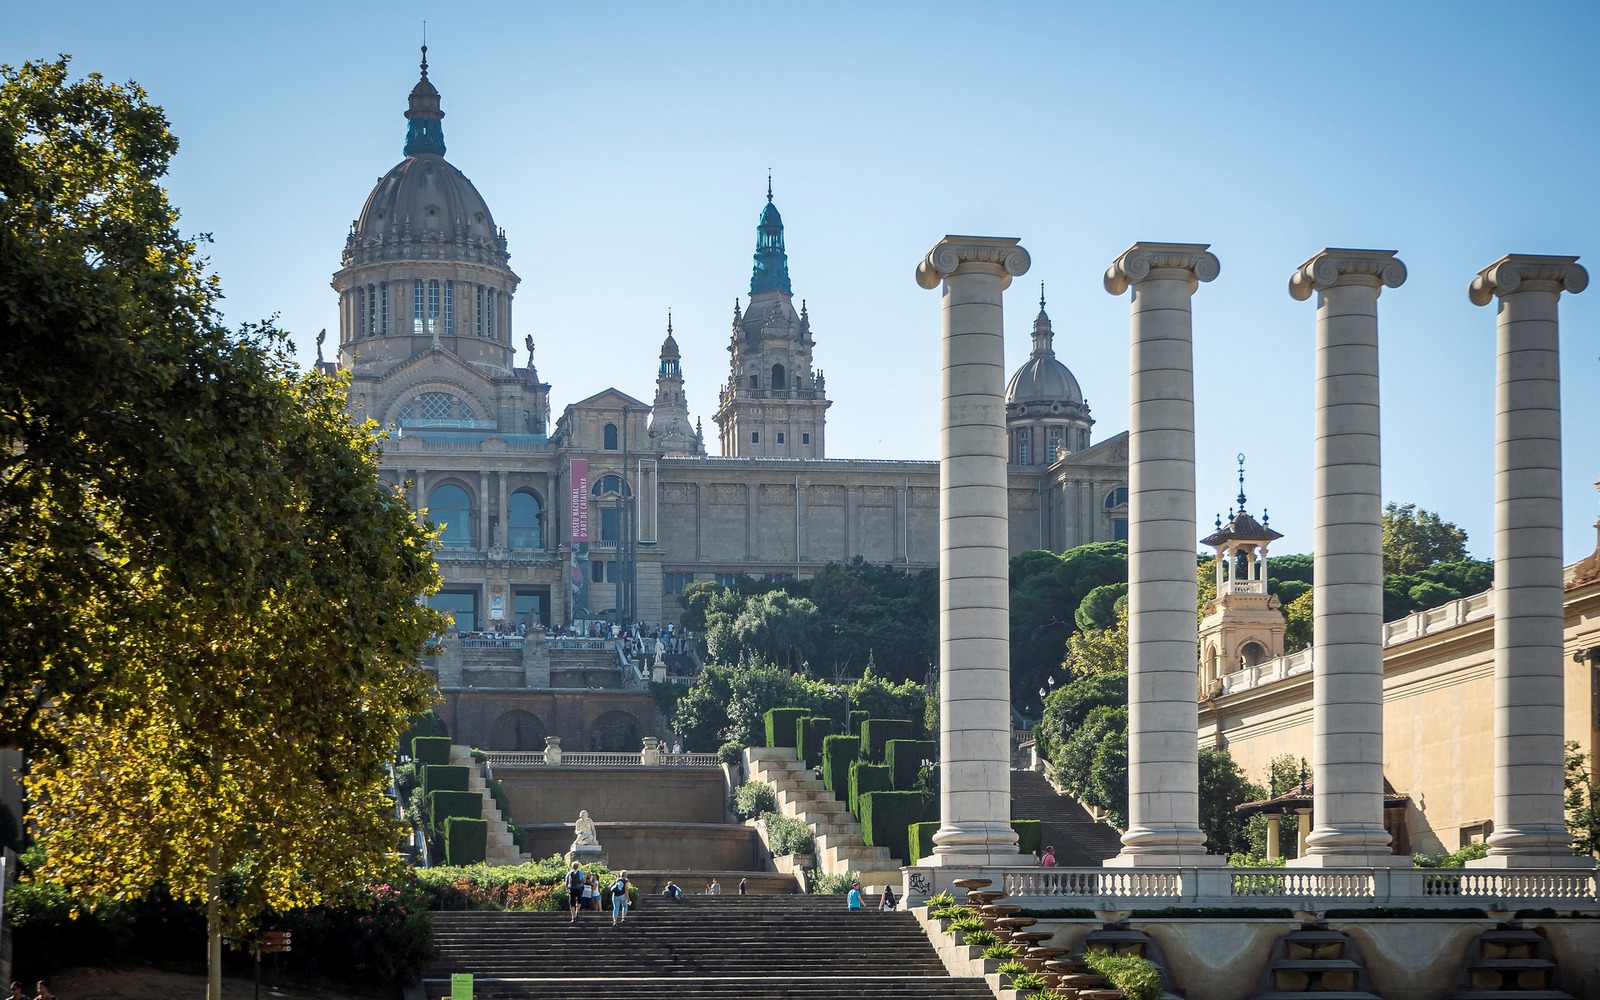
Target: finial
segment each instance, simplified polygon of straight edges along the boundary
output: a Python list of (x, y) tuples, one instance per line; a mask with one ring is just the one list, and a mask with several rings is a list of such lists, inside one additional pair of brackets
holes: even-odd
[(671, 307), (669, 307), (668, 314), (667, 332), (670, 337), (673, 333), (672, 312)]
[(421, 49), (421, 74), (423, 78), (427, 78), (427, 71), (428, 67), (426, 55), (427, 51), (426, 36), (426, 22), (424, 19), (423, 24), (423, 39)]
[(1244, 487), (1244, 464), (1246, 456), (1241, 452), (1236, 456), (1239, 467), (1238, 471), (1239, 493), (1237, 497), (1237, 502), (1242, 513), (1245, 510), (1246, 498)]
[(767, 200), (769, 204), (773, 201), (772, 180), (772, 168), (769, 167), (767, 183)]
[(1219, 513), (1218, 513), (1214, 524), (1215, 528), (1219, 530), (1221, 529), (1223, 523)]
[(1045, 308), (1045, 304), (1044, 283), (1041, 279), (1040, 286), (1040, 305), (1041, 313)]
[(1268, 513), (1266, 508), (1263, 508), (1263, 512), (1262, 523), (1263, 527), (1267, 526), (1270, 519), (1270, 515)]
[(806, 299), (802, 298), (802, 306), (801, 315), (803, 319), (808, 316)]

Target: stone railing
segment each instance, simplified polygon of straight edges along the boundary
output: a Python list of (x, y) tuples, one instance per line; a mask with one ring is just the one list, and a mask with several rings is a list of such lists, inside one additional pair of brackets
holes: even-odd
[(604, 650), (614, 646), (616, 640), (596, 638), (558, 637), (548, 639), (548, 648), (552, 650)]
[(525, 643), (525, 637), (514, 635), (496, 635), (458, 639), (461, 649), (520, 649)]
[[(1384, 868), (1322, 869), (1128, 868), (982, 869), (982, 874), (1004, 887), (1010, 902), (1078, 898), (1089, 908), (1258, 907), (1268, 900), (1299, 909), (1390, 907), (1454, 908), (1468, 905), (1486, 909), (1552, 908), (1600, 913), (1595, 869), (1555, 869), (1521, 870)], [(917, 869), (931, 887), (945, 870), (950, 878), (972, 876), (974, 869)]]
[[(543, 751), (487, 751), (486, 762), (495, 767), (594, 766), (614, 767), (619, 766), (639, 766), (643, 764), (643, 755), (639, 753), (613, 752), (609, 753), (581, 752), (562, 752), (560, 765), (548, 765)], [(650, 766), (675, 766), (720, 767), (722, 759), (715, 753), (692, 753), (674, 754), (670, 753), (659, 753), (659, 762)]]

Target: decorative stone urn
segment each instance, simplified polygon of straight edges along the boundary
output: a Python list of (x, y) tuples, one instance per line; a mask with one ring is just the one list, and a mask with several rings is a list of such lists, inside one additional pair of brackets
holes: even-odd
[(651, 736), (644, 736), (642, 740), (641, 764), (647, 766), (655, 766), (660, 764), (660, 755), (658, 738)]
[(560, 765), (562, 761), (561, 737), (557, 736), (546, 736), (545, 741), (544, 757), (546, 765)]

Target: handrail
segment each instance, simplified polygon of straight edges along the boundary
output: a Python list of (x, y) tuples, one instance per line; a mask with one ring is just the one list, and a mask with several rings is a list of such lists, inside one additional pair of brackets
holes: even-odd
[[(642, 766), (644, 755), (637, 753), (562, 752), (560, 765), (549, 765), (543, 751), (486, 751), (485, 756), (488, 763), (496, 767), (599, 766)], [(659, 766), (721, 767), (721, 758), (716, 753), (687, 753), (681, 754), (659, 753)]]

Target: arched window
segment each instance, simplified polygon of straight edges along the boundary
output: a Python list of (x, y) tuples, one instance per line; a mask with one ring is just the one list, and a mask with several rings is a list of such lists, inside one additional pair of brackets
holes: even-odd
[(1105, 498), (1104, 505), (1107, 511), (1128, 505), (1129, 492), (1127, 487), (1122, 486), (1109, 491)]
[(597, 497), (601, 497), (624, 492), (624, 485), (622, 479), (616, 474), (608, 474), (597, 480), (592, 489), (592, 494)]
[(786, 373), (783, 364), (774, 364), (771, 373), (771, 388), (775, 390), (782, 390), (786, 389)]
[(1258, 643), (1251, 641), (1242, 646), (1239, 654), (1241, 666), (1248, 668), (1258, 665), (1265, 657), (1266, 650)]
[(403, 405), (396, 416), (403, 425), (414, 426), (443, 425), (474, 422), (477, 418), (476, 412), (471, 404), (450, 393), (442, 392), (424, 392)]
[(619, 446), (618, 443), (618, 427), (614, 424), (609, 423), (605, 425), (603, 432), (603, 446), (604, 450), (617, 450)]
[(518, 491), (509, 497), (509, 546), (514, 549), (537, 549), (543, 547), (542, 505), (538, 497), (530, 491)]
[(428, 518), (440, 527), (440, 540), (442, 545), (448, 547), (471, 547), (473, 542), (472, 508), (469, 498), (465, 490), (458, 486), (447, 484), (435, 488), (431, 493), (428, 506)]

